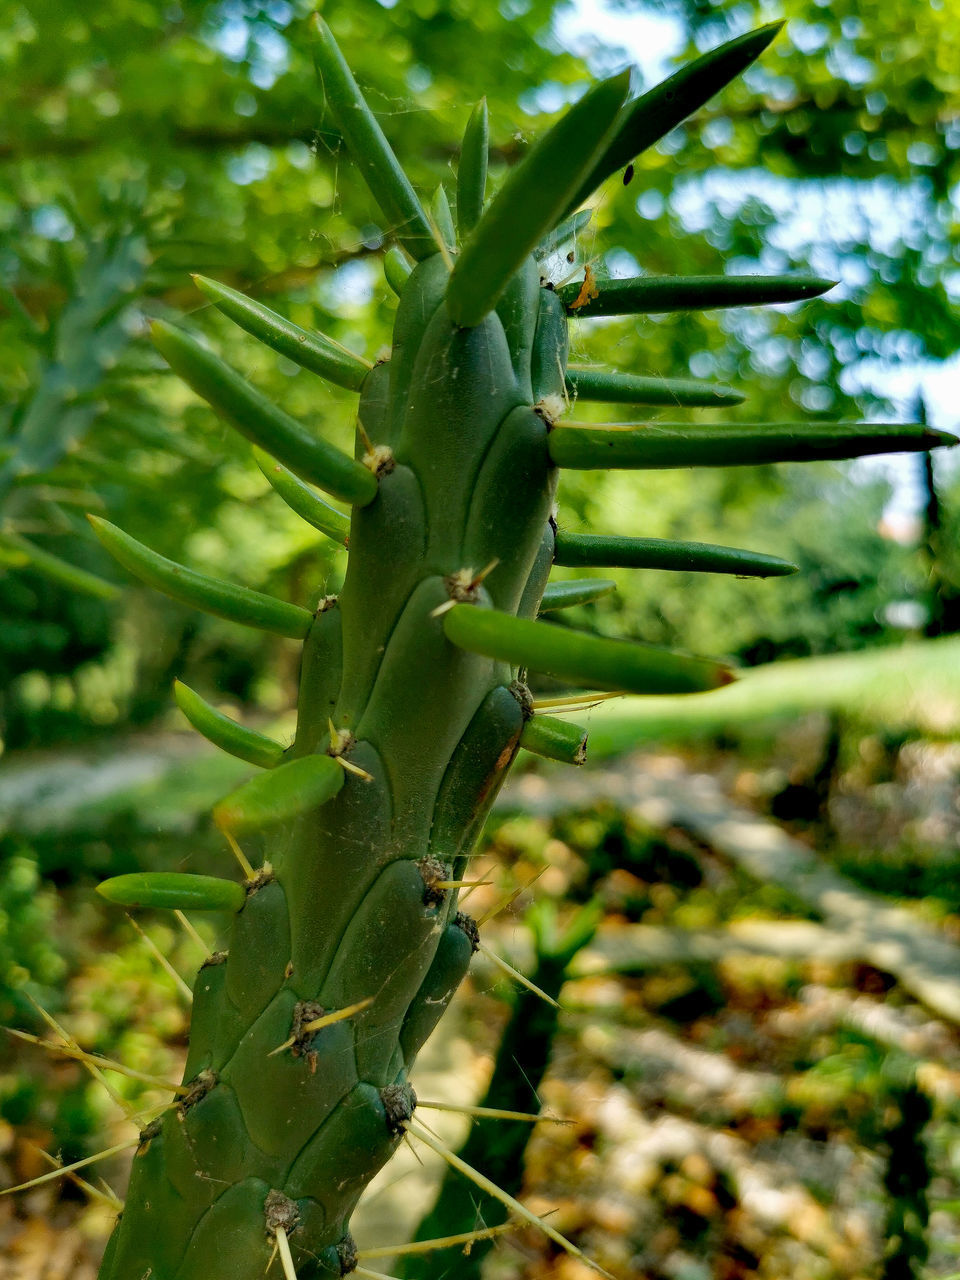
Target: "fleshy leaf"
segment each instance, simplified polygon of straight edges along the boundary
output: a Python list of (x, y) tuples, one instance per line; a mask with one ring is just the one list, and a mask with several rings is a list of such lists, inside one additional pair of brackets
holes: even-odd
[(569, 567), (601, 567), (646, 568), (693, 572), (707, 572), (766, 578), (791, 574), (797, 571), (797, 566), (776, 556), (710, 544), (613, 535), (572, 534), (560, 532), (556, 539), (555, 564)]

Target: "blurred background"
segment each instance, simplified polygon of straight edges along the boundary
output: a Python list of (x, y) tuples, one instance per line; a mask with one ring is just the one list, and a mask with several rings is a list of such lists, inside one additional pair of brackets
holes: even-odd
[[(960, 468), (951, 456), (900, 455), (856, 464), (563, 477), (561, 527), (723, 542), (789, 557), (801, 572), (772, 582), (615, 570), (619, 590), (570, 622), (733, 660), (744, 672), (736, 687), (698, 700), (620, 699), (588, 711), (592, 760), (574, 781), (529, 758), (489, 826), (482, 858), (495, 886), (476, 895), (478, 915), (543, 873), (491, 926), (504, 951), (567, 984), (562, 1018), (512, 1054), (550, 1061), (543, 1096), (574, 1125), (535, 1134), (525, 1157), (530, 1200), (617, 1275), (684, 1280), (743, 1277), (947, 1277), (960, 1269), (960, 806)], [(188, 1018), (171, 979), (120, 913), (101, 908), (90, 888), (102, 876), (142, 868), (224, 870), (208, 807), (247, 770), (190, 734), (171, 700), (174, 675), (247, 724), (290, 736), (297, 648), (185, 609), (127, 580), (90, 537), (83, 512), (102, 513), (167, 556), (304, 604), (338, 588), (344, 560), (278, 501), (242, 443), (170, 376), (143, 336), (149, 317), (187, 314), (233, 364), (304, 421), (345, 443), (355, 400), (257, 345), (204, 305), (188, 273), (213, 275), (373, 359), (389, 342), (394, 304), (380, 265), (391, 236), (324, 114), (310, 59), (309, 4), (293, 0), (11, 2), (0, 42), (0, 1022), (42, 1034), (37, 1002), (86, 1047), (171, 1079), (181, 1062)], [(492, 183), (590, 79), (632, 64), (644, 90), (682, 62), (765, 20), (788, 24), (757, 66), (638, 161), (631, 184), (607, 183), (577, 249), (602, 274), (812, 271), (839, 281), (826, 297), (798, 306), (574, 323), (574, 354), (637, 373), (717, 379), (748, 393), (731, 419), (872, 418), (960, 429), (960, 32), (954, 0), (787, 0), (780, 4), (592, 0), (340, 0), (323, 10), (406, 169), (421, 191), (453, 178), (462, 126), (482, 94), (491, 108)], [(9, 1038), (0, 1047), (0, 1162), (6, 1186), (125, 1138), (124, 1110), (75, 1064)], [(0, 1276), (91, 1277), (116, 1207), (92, 1176), (88, 1190), (64, 1181), (0, 1203)], [(499, 1028), (525, 1015), (509, 985), (482, 968), (464, 992), (437, 1057), (486, 1089)], [(487, 1257), (488, 1276), (580, 1278), (580, 1266), (524, 1232)], [(145, 912), (137, 923), (188, 980), (202, 955), (196, 939)], [(368, 1230), (413, 1231), (417, 1218), (394, 1222), (386, 1184)], [(111, 1077), (128, 1112), (157, 1099), (137, 1082)], [(594, 937), (577, 907), (590, 901), (603, 921)], [(651, 416), (709, 418), (717, 411), (665, 409)], [(102, 1168), (122, 1190), (123, 1157)], [(469, 1274), (448, 1256), (433, 1274)]]

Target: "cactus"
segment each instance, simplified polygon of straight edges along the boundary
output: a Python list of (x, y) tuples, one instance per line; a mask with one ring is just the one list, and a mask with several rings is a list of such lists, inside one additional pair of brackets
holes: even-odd
[(254, 446), (266, 476), (293, 509), (350, 553), (342, 593), (309, 609), (216, 581), (165, 560), (101, 520), (93, 521), (100, 540), (128, 570), (181, 600), (239, 622), (303, 640), (296, 737), (288, 749), (225, 719), (183, 685), (177, 702), (200, 733), (264, 770), (218, 805), (213, 814), (244, 868), (244, 884), (149, 872), (104, 885), (107, 898), (130, 905), (233, 911), (227, 951), (208, 958), (195, 979), (190, 1054), (174, 1103), (139, 1135), (126, 1206), (105, 1252), (101, 1280), (260, 1280), (277, 1249), (287, 1277), (340, 1276), (358, 1265), (348, 1223), (361, 1192), (408, 1132), (434, 1145), (415, 1119), (410, 1070), (480, 945), (475, 924), (458, 909), (457, 892), (474, 842), (520, 743), (555, 759), (583, 760), (584, 731), (542, 713), (525, 684), (528, 668), (590, 690), (702, 693), (732, 678), (722, 663), (577, 631), (537, 617), (609, 590), (605, 582), (547, 584), (552, 565), (631, 565), (770, 576), (793, 568), (769, 555), (698, 544), (558, 536), (553, 504), (561, 468), (716, 466), (930, 448), (949, 439), (928, 428), (878, 424), (631, 424), (614, 429), (576, 424), (568, 418), (569, 400), (728, 405), (741, 399), (732, 389), (681, 379), (671, 383), (568, 366), (568, 317), (788, 301), (822, 294), (831, 282), (791, 277), (602, 281), (586, 267), (582, 284), (557, 289), (540, 275), (545, 255), (566, 248), (585, 218), (579, 207), (595, 189), (699, 107), (761, 54), (779, 29), (768, 25), (712, 51), (641, 97), (630, 98), (626, 73), (598, 83), (533, 146), (490, 201), (486, 200), (487, 115), (482, 101), (467, 122), (457, 181), (455, 221), (442, 187), (426, 206), (406, 178), (324, 22), (316, 20), (316, 60), (329, 112), (399, 242), (385, 255), (384, 274), (399, 298), (389, 359), (372, 364), (215, 281), (196, 279), (205, 297), (256, 338), (320, 376), (359, 393), (356, 448), (352, 458), (302, 427), (179, 325), (154, 324), (154, 342), (173, 370)]

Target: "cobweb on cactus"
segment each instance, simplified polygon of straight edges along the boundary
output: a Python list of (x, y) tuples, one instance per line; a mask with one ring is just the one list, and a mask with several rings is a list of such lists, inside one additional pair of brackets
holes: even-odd
[[(250, 443), (267, 480), (294, 511), (349, 554), (342, 593), (306, 607), (210, 578), (166, 559), (100, 518), (90, 518), (100, 541), (129, 572), (184, 603), (303, 643), (295, 739), (289, 748), (230, 720), (178, 683), (176, 702), (199, 733), (262, 771), (214, 807), (214, 819), (238, 859), (244, 880), (150, 872), (105, 881), (102, 895), (123, 906), (231, 912), (228, 948), (209, 957), (194, 980), (191, 1043), (182, 1085), (169, 1085), (173, 1101), (139, 1133), (126, 1205), (103, 1257), (101, 1280), (255, 1280), (278, 1258), (287, 1278), (372, 1274), (359, 1263), (349, 1219), (365, 1187), (404, 1138), (439, 1149), (415, 1108), (414, 1061), (483, 943), (477, 923), (457, 903), (471, 849), (519, 747), (576, 765), (585, 759), (586, 731), (565, 718), (571, 703), (531, 695), (527, 673), (571, 684), (581, 705), (608, 692), (705, 694), (734, 678), (721, 662), (560, 626), (539, 616), (595, 599), (613, 585), (597, 578), (551, 583), (551, 567), (639, 567), (773, 577), (795, 568), (768, 553), (709, 544), (557, 532), (556, 487), (563, 468), (637, 470), (841, 458), (954, 443), (921, 424), (720, 421), (590, 424), (576, 420), (577, 402), (725, 407), (744, 398), (733, 389), (690, 379), (655, 379), (568, 364), (569, 319), (799, 301), (826, 292), (832, 282), (803, 276), (597, 278), (588, 263), (567, 280), (542, 271), (544, 260), (567, 251), (590, 217), (583, 202), (751, 64), (773, 40), (781, 24), (765, 25), (706, 54), (648, 93), (632, 99), (628, 72), (597, 83), (531, 149), (487, 200), (487, 105), (479, 102), (466, 124), (453, 202), (441, 185), (426, 205), (410, 184), (323, 20), (316, 18), (315, 56), (329, 115), (397, 240), (383, 256), (386, 279), (399, 298), (390, 357), (373, 363), (213, 279), (195, 278), (202, 295), (259, 342), (359, 397), (354, 456), (339, 450), (276, 406), (183, 326), (156, 322), (153, 341), (174, 372)], [(596, 1271), (603, 1265), (446, 1151), (443, 1157)]]

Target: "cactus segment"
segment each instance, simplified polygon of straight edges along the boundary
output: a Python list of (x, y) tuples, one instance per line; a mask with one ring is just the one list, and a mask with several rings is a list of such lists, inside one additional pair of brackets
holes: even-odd
[(526, 722), (520, 740), (520, 747), (539, 756), (578, 766), (586, 763), (588, 731), (583, 727), (558, 717), (543, 715), (535, 715)]
[(434, 237), (422, 205), (359, 88), (329, 28), (317, 13), (313, 19), (316, 36), (313, 47), (315, 63), (327, 105), (350, 154), (384, 215), (396, 232), (400, 241), (417, 261), (436, 253)]
[(346, 389), (358, 390), (372, 367), (371, 363), (322, 335), (302, 328), (244, 294), (209, 278), (196, 274), (191, 277), (199, 290), (212, 300), (219, 310), (247, 332), (299, 366), (305, 368)]
[(378, 480), (370, 470), (329, 443), (310, 433), (298, 422), (276, 406), (217, 356), (184, 330), (155, 320), (151, 327), (154, 344), (174, 371), (231, 426), (304, 478), (343, 501), (363, 506), (376, 496)]
[(579, 400), (648, 405), (720, 407), (742, 403), (746, 398), (743, 392), (722, 384), (688, 379), (644, 376), (574, 367), (568, 367), (566, 380), (569, 392)]
[(20, 568), (32, 566), (46, 577), (71, 589), (105, 600), (115, 599), (120, 593), (119, 587), (38, 547), (29, 540), (16, 533), (0, 532), (0, 563)]
[(464, 241), (480, 219), (483, 211), (487, 177), (489, 138), (489, 127), (487, 103), (485, 96), (477, 104), (470, 115), (463, 138), (457, 175), (457, 220), (460, 237)]
[(555, 611), (590, 603), (616, 589), (616, 583), (611, 580), (596, 578), (588, 578), (553, 582), (546, 586), (540, 605), (540, 613)]
[(452, 213), (448, 197), (444, 187), (441, 182), (435, 190), (430, 207), (430, 213), (433, 225), (441, 243), (437, 246), (442, 245), (441, 252), (455, 248), (457, 242)]
[(586, 208), (565, 219), (545, 235), (532, 251), (534, 259), (539, 262), (557, 253), (568, 243), (574, 240), (593, 218), (594, 210)]
[(263, 775), (256, 776), (223, 799), (214, 807), (213, 814), (217, 825), (235, 835), (240, 835), (293, 818), (308, 810), (324, 804), (338, 793), (343, 783), (344, 772), (333, 757), (325, 755), (310, 755), (290, 761)]
[(606, 146), (574, 193), (568, 205), (568, 211), (575, 209), (595, 191), (604, 180), (662, 138), (740, 74), (763, 53), (784, 25), (783, 21), (777, 21), (748, 32), (701, 56), (640, 97), (626, 104), (621, 111)]
[(795, 423), (627, 424), (614, 428), (559, 427), (550, 434), (549, 453), (558, 466), (579, 469), (665, 469), (704, 466), (757, 465), (767, 463), (849, 459), (866, 455), (905, 451), (921, 451), (956, 445), (957, 437), (921, 424), (853, 423), (812, 421)]
[(266, 736), (239, 724), (214, 708), (183, 682), (174, 680), (174, 694), (177, 705), (191, 725), (210, 742), (230, 754), (255, 765), (270, 769), (281, 763), (285, 749), (278, 743)]
[(328, 504), (316, 494), (312, 488), (262, 450), (254, 446), (254, 457), (262, 473), (282, 500), (298, 515), (341, 546), (347, 546), (350, 524), (349, 518)]
[(561, 286), (556, 292), (564, 306), (578, 317), (664, 313), (679, 311), (698, 311), (718, 308), (791, 303), (816, 297), (834, 287), (837, 282), (813, 276), (792, 275), (776, 276), (750, 275), (728, 275), (724, 276), (655, 276), (598, 280), (595, 284), (596, 293), (587, 301), (576, 306), (582, 283), (576, 282)]
[(601, 689), (637, 693), (689, 693), (709, 690), (730, 683), (733, 677), (728, 668), (714, 662), (686, 656), (636, 642), (604, 637), (540, 621), (533, 621), (466, 604), (457, 604), (443, 615), (443, 627), (448, 639), (458, 647), (547, 675)]
[(763, 578), (788, 575), (798, 571), (799, 567), (779, 557), (762, 553), (700, 543), (609, 535), (561, 533), (557, 534), (555, 563), (569, 567), (606, 567), (662, 569), (691, 572), (710, 572)]
[(432, 962), (408, 1011), (400, 1033), (400, 1043), (406, 1070), (410, 1071), (420, 1050), (434, 1029), (469, 968), (474, 951), (470, 937), (457, 922), (453, 921), (447, 924), (443, 931)]
[(97, 891), (110, 902), (133, 908), (160, 908), (187, 911), (207, 911), (222, 910), (238, 912), (246, 902), (246, 892), (243, 886), (233, 881), (206, 875), (166, 872), (142, 872), (120, 875), (106, 880), (97, 885)]
[(393, 245), (385, 252), (383, 262), (384, 275), (387, 283), (393, 292), (398, 296), (402, 294), (404, 286), (412, 271), (412, 267), (407, 256), (399, 246)]
[(241, 624), (292, 638), (303, 638), (311, 626), (312, 616), (308, 610), (261, 593), (198, 573), (172, 561), (149, 548), (103, 518), (88, 514), (87, 518), (101, 544), (125, 568), (148, 585), (185, 604)]
[(475, 326), (495, 306), (498, 299), (533, 248), (558, 220), (624, 100), (629, 86), (628, 72), (595, 84), (531, 149), (510, 174), (477, 223), (457, 259), (447, 289), (448, 309), (455, 324), (465, 327)]

